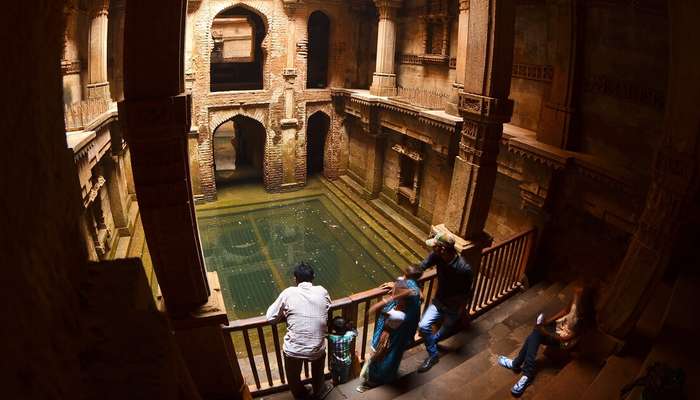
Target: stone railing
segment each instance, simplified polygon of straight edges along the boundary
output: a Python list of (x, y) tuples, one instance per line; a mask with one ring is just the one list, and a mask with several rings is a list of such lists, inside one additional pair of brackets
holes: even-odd
[(436, 110), (444, 109), (449, 99), (449, 95), (437, 90), (430, 90), (419, 88), (414, 88), (398, 87), (397, 95), (394, 99), (412, 104), (424, 108)]
[(66, 105), (64, 109), (64, 118), (66, 130), (67, 132), (83, 130), (84, 129), (99, 117), (110, 109), (112, 103), (110, 99), (100, 98), (95, 99), (89, 99), (74, 103), (70, 105)]

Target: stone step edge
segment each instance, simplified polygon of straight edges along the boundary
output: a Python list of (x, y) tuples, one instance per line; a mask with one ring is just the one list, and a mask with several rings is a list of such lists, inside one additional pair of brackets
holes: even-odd
[[(382, 218), (372, 217), (378, 224), (397, 240), (401, 242), (407, 249), (419, 259), (423, 259), (430, 250), (412, 235), (406, 232), (404, 228), (387, 216), (373, 204), (361, 198), (344, 183), (337, 181), (333, 181), (323, 180), (324, 184), (335, 194), (339, 192), (354, 204), (362, 209), (366, 209), (367, 205), (378, 211)], [(395, 232), (398, 227), (399, 232)], [(361, 200), (365, 204), (360, 203)]]

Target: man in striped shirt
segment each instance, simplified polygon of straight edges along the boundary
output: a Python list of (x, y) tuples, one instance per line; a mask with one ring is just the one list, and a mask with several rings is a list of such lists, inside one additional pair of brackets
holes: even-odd
[(266, 315), (267, 320), (274, 323), (286, 318), (287, 324), (287, 332), (284, 338), (283, 349), (286, 373), (290, 389), (295, 398), (307, 398), (309, 394), (306, 389), (301, 383), (300, 376), (304, 361), (310, 361), (312, 368), (312, 384), (315, 398), (322, 398), (327, 391), (324, 379), (324, 369), (328, 312), (330, 307), (331, 300), (327, 290), (321, 286), (313, 286), (314, 272), (311, 266), (303, 262), (295, 267), (294, 274), (297, 285), (285, 289), (268, 309)]

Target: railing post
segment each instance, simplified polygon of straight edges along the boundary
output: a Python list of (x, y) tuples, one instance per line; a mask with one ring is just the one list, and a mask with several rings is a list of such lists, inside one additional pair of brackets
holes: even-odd
[(523, 277), (527, 269), (530, 260), (530, 256), (533, 251), (535, 243), (535, 238), (537, 234), (537, 230), (538, 229), (534, 228), (526, 234), (523, 239), (526, 240), (524, 251), (522, 256), (518, 270), (517, 280), (522, 283)]

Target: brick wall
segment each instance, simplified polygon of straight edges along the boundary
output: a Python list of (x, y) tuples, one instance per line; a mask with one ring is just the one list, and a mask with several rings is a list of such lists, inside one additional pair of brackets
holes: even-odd
[[(356, 50), (352, 20), (348, 18), (349, 6), (341, 2), (305, 4), (291, 12), (285, 9), (281, 0), (263, 1), (202, 0), (198, 5), (190, 5), (188, 21), (193, 27), (189, 45), (191, 57), (186, 63), (190, 69), (187, 73), (194, 78), (192, 85), (193, 107), (193, 123), (198, 131), (198, 157), (191, 159), (193, 170), (197, 170), (200, 187), (193, 190), (201, 194), (200, 199), (213, 200), (216, 196), (216, 187), (212, 143), (213, 133), (224, 117), (230, 118), (239, 114), (253, 117), (267, 128), (263, 177), (263, 184), (268, 191), (281, 191), (299, 188), (306, 184), (306, 123), (313, 110), (321, 109), (334, 120), (329, 91), (325, 96), (317, 94), (318, 90), (306, 90), (307, 53), (307, 21), (310, 14), (319, 9), (331, 19), (329, 74), (329, 86), (352, 85), (352, 80), (357, 74), (352, 60)], [(265, 22), (267, 34), (263, 42), (264, 58), (263, 90), (210, 93), (210, 53), (213, 46), (211, 35), (211, 23), (217, 14), (233, 5), (240, 5), (260, 15)], [(327, 142), (326, 175), (330, 177), (338, 176), (340, 169), (342, 136), (337, 133), (341, 131), (339, 123), (332, 123)], [(288, 41), (291, 26), (295, 28), (294, 59), (295, 76), (286, 74)], [(285, 92), (292, 89), (295, 104), (292, 118), (285, 115)], [(284, 119), (297, 119), (297, 125), (281, 125)]]

